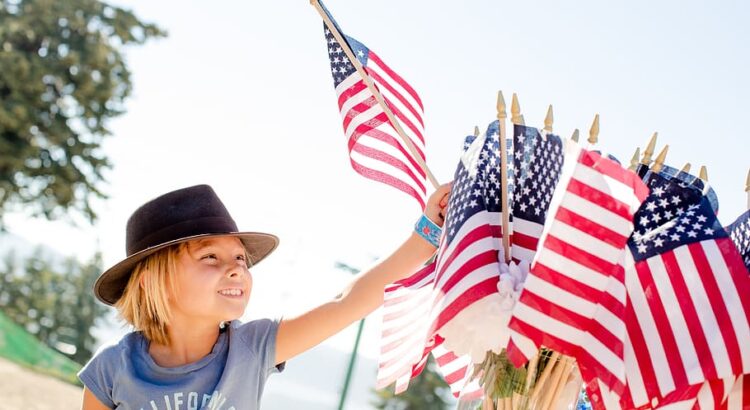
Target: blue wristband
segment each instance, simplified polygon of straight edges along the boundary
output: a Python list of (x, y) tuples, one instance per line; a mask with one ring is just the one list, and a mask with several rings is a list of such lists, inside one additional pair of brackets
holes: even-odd
[(415, 226), (415, 232), (437, 248), (439, 244), (439, 240), (442, 233), (442, 229), (423, 214), (418, 220)]

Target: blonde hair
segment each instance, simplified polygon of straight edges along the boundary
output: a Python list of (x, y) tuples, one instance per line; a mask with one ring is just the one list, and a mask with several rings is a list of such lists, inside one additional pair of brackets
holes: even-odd
[(121, 317), (138, 331), (140, 331), (148, 341), (164, 345), (170, 345), (170, 340), (167, 330), (167, 326), (170, 322), (171, 314), (169, 303), (169, 296), (175, 294), (173, 276), (176, 271), (176, 264), (179, 253), (186, 248), (186, 243), (184, 242), (158, 251), (137, 264), (132, 273), (122, 296), (115, 305)]

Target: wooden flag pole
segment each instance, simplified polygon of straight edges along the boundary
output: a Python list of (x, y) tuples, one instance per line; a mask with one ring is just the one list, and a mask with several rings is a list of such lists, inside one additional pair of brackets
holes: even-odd
[(750, 211), (750, 171), (749, 169), (748, 174), (746, 180), (745, 191), (747, 194), (747, 207)]
[(359, 61), (354, 55), (348, 44), (344, 39), (320, 4), (318, 0), (310, 0), (311, 5), (313, 5), (323, 19), (324, 23), (334, 36), (351, 62), (386, 115), (388, 119), (411, 154), (424, 171), (432, 184), (437, 189), (439, 184), (423, 159), (417, 152), (416, 148), (399, 123), (386, 103), (382, 95), (370, 78)]
[[(498, 91), (497, 102), (496, 106), (499, 132), (499, 138), (501, 182), (501, 208), (502, 242), (503, 246), (505, 263), (509, 264), (511, 260), (510, 239), (509, 213), (508, 182), (507, 134), (505, 121), (507, 117), (506, 106), (503, 96), (502, 91)], [(516, 95), (513, 93), (513, 101), (517, 103)]]

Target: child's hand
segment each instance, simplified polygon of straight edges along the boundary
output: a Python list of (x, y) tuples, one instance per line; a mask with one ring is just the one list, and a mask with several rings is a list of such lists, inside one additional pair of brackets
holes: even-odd
[(427, 202), (424, 213), (427, 217), (441, 227), (443, 226), (449, 200), (452, 183), (452, 181), (438, 187), (435, 192), (432, 193)]

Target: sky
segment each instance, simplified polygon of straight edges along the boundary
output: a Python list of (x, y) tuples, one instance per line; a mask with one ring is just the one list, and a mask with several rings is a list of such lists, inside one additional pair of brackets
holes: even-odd
[[(413, 200), (400, 192), (358, 176), (350, 167), (328, 63), (321, 19), (307, 1), (254, 1), (226, 0), (217, 2), (121, 0), (114, 3), (167, 30), (170, 36), (125, 49), (134, 89), (126, 104), (127, 113), (113, 120), (103, 150), (114, 165), (101, 189), (110, 197), (95, 204), (100, 217), (95, 224), (45, 221), (19, 212), (6, 217), (10, 232), (84, 260), (99, 249), (108, 267), (124, 258), (126, 219), (138, 205), (167, 191), (201, 183), (212, 184), (242, 230), (276, 233), (282, 240), (277, 252), (253, 270), (255, 284), (246, 318), (291, 316), (335, 296), (352, 276), (334, 267), (336, 260), (360, 268), (388, 253), (407, 237), (420, 212)], [(659, 146), (670, 144), (667, 164), (680, 167), (686, 162), (707, 166), (710, 181), (720, 200), (720, 218), (727, 225), (746, 208), (745, 179), (749, 167), (747, 130), (750, 61), (748, 49), (750, 5), (742, 1), (526, 1), (395, 1), (331, 0), (325, 3), (344, 31), (367, 45), (412, 84), (424, 101), (428, 166), (441, 183), (452, 179), (464, 137), (477, 125), (484, 129), (495, 117), (495, 94), (502, 89), (508, 102), (512, 93), (518, 93), (526, 124), (541, 127), (549, 103), (554, 105), (554, 132), (567, 138), (578, 127), (585, 138), (596, 112), (601, 116), (600, 148), (627, 162), (637, 146), (643, 146), (654, 131), (659, 131)], [(378, 316), (368, 318), (361, 353), (373, 358), (378, 354)], [(349, 329), (327, 343), (342, 349), (351, 347), (355, 330)]]

